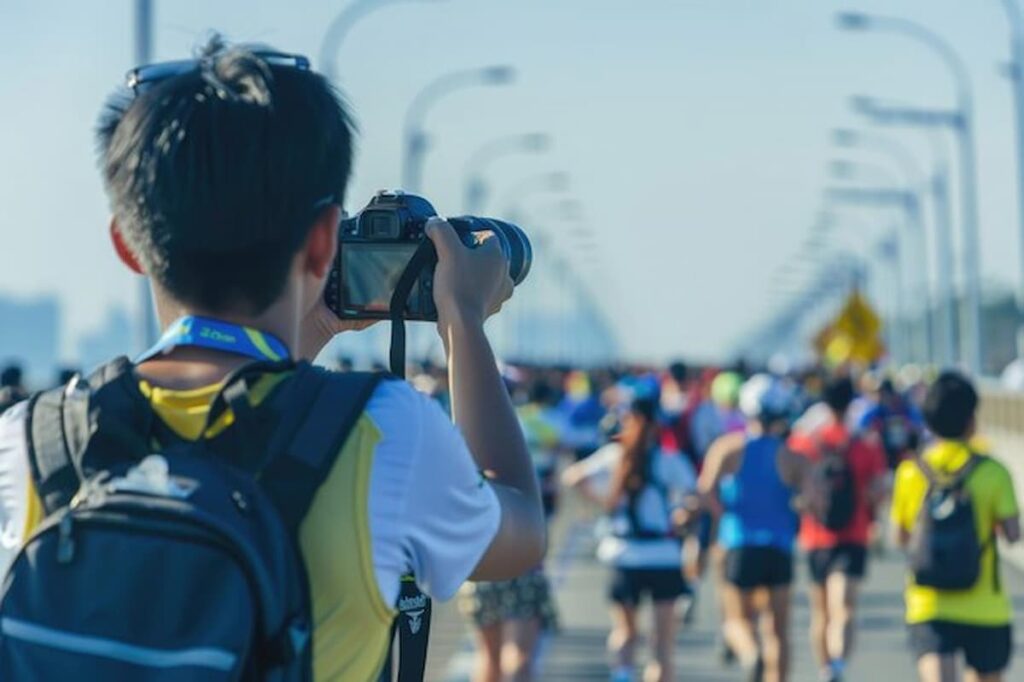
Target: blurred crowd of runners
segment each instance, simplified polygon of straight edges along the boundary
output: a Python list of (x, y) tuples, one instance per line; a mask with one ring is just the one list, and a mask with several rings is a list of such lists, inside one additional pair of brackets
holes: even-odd
[[(1008, 473), (975, 434), (973, 415), (979, 401), (969, 380), (954, 372), (929, 377), (912, 368), (899, 374), (818, 367), (778, 374), (746, 367), (707, 367), (675, 362), (666, 367), (626, 366), (587, 370), (509, 365), (502, 370), (529, 445), (549, 518), (557, 513), (565, 494), (579, 494), (594, 513), (598, 559), (609, 567), (608, 600), (613, 625), (607, 641), (611, 681), (685, 679), (685, 662), (674, 661), (675, 632), (693, 619), (698, 598), (719, 600), (721, 660), (745, 680), (789, 680), (791, 586), (797, 558), (807, 562), (811, 619), (809, 642), (823, 681), (848, 680), (848, 661), (853, 649), (858, 590), (872, 556), (912, 542), (927, 502), (946, 489), (961, 490), (979, 460), (984, 462), (971, 478), (980, 559), (973, 586), (951, 592), (915, 582), (914, 566), (908, 566), (907, 619), (911, 644), (922, 680), (954, 680), (960, 655), (981, 680), (998, 680), (1010, 661), (1009, 596), (985, 582), (996, 572), (994, 532), (1016, 540), (1016, 503)], [(467, 583), (460, 594), (460, 608), (472, 625), (476, 643), (475, 682), (538, 679), (537, 659), (545, 637), (558, 629), (558, 608), (542, 564), (521, 578), (502, 583)], [(446, 372), (427, 364), (410, 373), (415, 387), (447, 405)], [(652, 600), (651, 653), (638, 656), (638, 605)], [(940, 531), (928, 524), (928, 540), (941, 545)], [(964, 604), (982, 614), (963, 616)]]

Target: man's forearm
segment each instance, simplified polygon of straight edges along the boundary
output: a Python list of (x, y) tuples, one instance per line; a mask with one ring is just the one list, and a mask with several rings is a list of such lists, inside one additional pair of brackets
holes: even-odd
[(539, 505), (540, 495), (524, 438), (481, 323), (462, 320), (447, 320), (441, 328), (449, 359), (449, 378), (453, 419), (463, 434), (474, 458), (481, 469), (491, 472), (497, 482), (519, 490), (537, 500)]

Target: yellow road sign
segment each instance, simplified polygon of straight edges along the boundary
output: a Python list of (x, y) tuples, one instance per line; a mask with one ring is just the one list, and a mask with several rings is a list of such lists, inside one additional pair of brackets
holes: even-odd
[(877, 313), (858, 291), (854, 291), (848, 298), (836, 319), (814, 338), (814, 346), (829, 364), (836, 365), (852, 362), (860, 364), (870, 364), (881, 358), (885, 350), (879, 335), (882, 328), (882, 323)]

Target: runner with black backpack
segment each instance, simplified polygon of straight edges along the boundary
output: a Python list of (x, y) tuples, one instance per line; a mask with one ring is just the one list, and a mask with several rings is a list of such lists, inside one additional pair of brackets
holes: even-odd
[(607, 514), (604, 534), (597, 550), (598, 558), (612, 569), (608, 593), (613, 624), (607, 643), (613, 662), (610, 678), (613, 682), (632, 682), (639, 637), (637, 618), (640, 603), (649, 598), (653, 604), (652, 656), (642, 679), (654, 682), (672, 682), (677, 679), (674, 664), (676, 627), (674, 611), (675, 602), (689, 590), (682, 573), (682, 542), (678, 520), (687, 498), (694, 492), (696, 475), (689, 460), (680, 453), (663, 449), (660, 444), (660, 428), (656, 399), (643, 397), (632, 401), (629, 411), (622, 417), (622, 429), (617, 441), (604, 446), (592, 455), (565, 470), (561, 481), (604, 509)]
[(789, 448), (813, 461), (809, 497), (801, 521), (800, 544), (807, 553), (809, 572), (811, 578), (810, 595), (811, 616), (810, 639), (813, 653), (821, 669), (820, 678), (826, 682), (838, 682), (843, 678), (853, 645), (856, 605), (860, 582), (865, 577), (871, 524), (877, 505), (885, 496), (887, 466), (884, 452), (873, 437), (853, 435), (846, 425), (846, 413), (855, 396), (853, 384), (848, 376), (830, 379), (823, 388), (822, 402), (829, 408), (829, 420), (809, 432), (796, 431), (789, 439)]
[(896, 471), (891, 512), (900, 545), (908, 549), (909, 566), (905, 602), (911, 641), (921, 682), (953, 682), (960, 679), (958, 659), (963, 656), (972, 679), (981, 682), (1000, 682), (1013, 654), (1011, 597), (1001, 579), (997, 538), (1013, 543), (1020, 539), (1019, 510), (1011, 476), (1001, 462), (983, 453), (974, 440), (978, 395), (968, 378), (956, 372), (943, 372), (929, 388), (923, 406), (925, 421), (938, 440), (917, 459), (903, 462)]
[(328, 372), (309, 363), (335, 335), (361, 324), (342, 322), (324, 303), (325, 284), (335, 260), (353, 142), (349, 117), (333, 87), (301, 57), (258, 48), (227, 47), (214, 37), (197, 59), (146, 65), (131, 71), (127, 88), (112, 98), (99, 123), (100, 163), (114, 215), (109, 232), (118, 256), (131, 270), (150, 279), (163, 338), (135, 362), (122, 358), (11, 408), (0, 421), (0, 543), (14, 555), (0, 594), (0, 680), (246, 681), (251, 680), (372, 682), (387, 668), (394, 626), (402, 632), (400, 681), (422, 680), (430, 604), (409, 575), (431, 596), (449, 598), (466, 578), (509, 579), (535, 566), (543, 556), (545, 525), (530, 458), (482, 326), (512, 292), (508, 263), (492, 238), (468, 249), (445, 220), (431, 220), (425, 229), (438, 254), (433, 291), (449, 367), (454, 425), (433, 401), (402, 381), (376, 374)]

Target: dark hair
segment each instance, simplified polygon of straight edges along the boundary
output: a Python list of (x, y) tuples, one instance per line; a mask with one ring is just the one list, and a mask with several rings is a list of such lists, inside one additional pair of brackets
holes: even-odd
[(969, 379), (960, 373), (953, 371), (945, 371), (934, 381), (927, 391), (923, 404), (923, 412), (925, 420), (930, 430), (941, 438), (958, 439), (966, 436), (979, 402), (978, 394)]
[(845, 414), (855, 397), (855, 390), (852, 380), (847, 376), (840, 376), (829, 379), (824, 386), (822, 392), (822, 400), (836, 415), (841, 416)]
[(528, 390), (528, 402), (540, 405), (550, 405), (555, 402), (556, 392), (548, 382), (544, 380), (537, 380), (532, 383)]
[(685, 362), (681, 361), (676, 361), (671, 363), (668, 368), (670, 376), (678, 383), (682, 384), (688, 379), (689, 369)]
[(2, 372), (0, 372), (0, 387), (20, 387), (23, 380), (23, 371), (21, 366), (16, 364), (10, 364), (3, 368)]
[(898, 392), (891, 378), (886, 378), (881, 381), (878, 389), (880, 394), (884, 396), (896, 396)]
[(657, 421), (657, 402), (648, 398), (637, 398), (631, 404), (630, 413), (638, 419), (638, 426), (621, 432), (622, 457), (612, 477), (611, 490), (607, 503), (608, 509), (615, 509), (623, 495), (636, 495), (648, 485), (650, 472), (650, 460), (659, 430), (659, 425)]
[(301, 246), (318, 214), (317, 202), (341, 203), (350, 172), (353, 136), (349, 115), (335, 91), (323, 77), (311, 71), (267, 63), (246, 47), (228, 47), (215, 35), (202, 51), (197, 69), (156, 83), (134, 98), (124, 89), (111, 97), (101, 114), (97, 132), (101, 168), (120, 233), (148, 273), (176, 299), (214, 313), (238, 308), (249, 314), (260, 314), (281, 295), (293, 256)]

